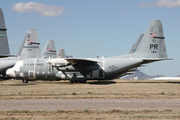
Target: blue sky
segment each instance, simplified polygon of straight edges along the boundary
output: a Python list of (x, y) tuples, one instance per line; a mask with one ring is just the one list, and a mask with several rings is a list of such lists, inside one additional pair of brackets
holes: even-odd
[[(50, 0), (36, 0), (32, 1), (24, 0), (1, 0), (0, 8), (2, 8), (5, 18), (6, 26), (8, 30), (8, 37), (11, 54), (16, 54), (21, 43), (26, 33), (29, 28), (36, 28), (39, 36), (41, 50), (42, 50), (47, 40), (51, 39), (55, 41), (56, 45), (56, 49), (65, 49), (66, 54), (76, 57), (89, 57), (103, 56), (107, 57), (128, 54), (132, 46), (136, 41), (141, 33), (144, 33), (152, 19), (160, 19), (163, 25), (168, 57), (173, 58), (175, 60), (157, 62), (149, 64), (144, 68), (140, 68), (141, 71), (150, 75), (159, 74), (170, 76), (175, 76), (180, 75), (180, 57), (179, 53), (180, 37), (179, 38), (180, 30), (180, 13), (179, 15), (180, 7), (180, 0), (145, 0), (147, 1), (139, 0)], [(29, 2), (33, 2), (36, 7), (30, 8), (28, 9)], [(154, 74), (150, 71), (152, 70)]]

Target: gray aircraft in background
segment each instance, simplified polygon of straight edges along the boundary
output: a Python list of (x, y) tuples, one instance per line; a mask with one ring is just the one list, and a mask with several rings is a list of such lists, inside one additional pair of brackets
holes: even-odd
[[(65, 52), (64, 49), (59, 49), (59, 50), (57, 54), (57, 58), (66, 58)], [(68, 56), (66, 57), (71, 57), (72, 56)]]
[[(39, 44), (38, 34), (36, 29), (32, 28), (30, 28), (27, 32), (25, 37), (17, 53), (17, 55), (9, 55), (9, 46), (7, 36), (5, 24), (4, 16), (1, 7), (0, 10), (0, 64), (0, 75), (1, 73), (4, 77), (5, 79), (6, 70), (11, 67), (15, 65), (14, 64), (20, 60), (30, 58), (40, 58), (41, 56)], [(1, 58), (4, 56), (6, 56), (6, 58)]]
[(21, 60), (31, 58), (41, 58), (41, 56), (39, 42), (37, 31), (36, 29), (32, 28), (30, 28), (27, 32), (23, 41), (17, 53), (17, 56), (15, 57), (1, 58), (0, 61), (1, 65), (0, 63), (0, 75), (1, 73), (4, 77), (6, 73), (6, 71), (9, 67), (10, 68), (15, 65), (15, 63)]
[(59, 49), (58, 53), (56, 55), (56, 49), (55, 44), (53, 40), (48, 40), (46, 43), (46, 44), (41, 54), (42, 56), (42, 58), (51, 58), (49, 59), (56, 58), (66, 58), (65, 52), (64, 49)]
[(53, 40), (48, 40), (45, 45), (43, 50), (41, 54), (42, 58), (56, 58), (56, 49), (55, 44)]
[(139, 45), (139, 44), (141, 41), (144, 35), (145, 34), (140, 34), (140, 35), (136, 43), (134, 44), (133, 45), (129, 53), (129, 54), (133, 54), (137, 49)]
[(105, 57), (99, 58), (67, 58), (45, 59), (41, 59), (39, 58), (22, 60), (18, 62), (11, 68), (6, 71), (6, 74), (10, 76), (18, 79), (22, 79), (23, 83), (27, 83), (29, 79), (30, 80), (70, 80), (71, 83), (76, 82), (85, 82), (88, 80), (96, 80), (115, 79), (133, 72), (138, 69), (135, 69), (143, 64), (159, 61), (166, 60), (170, 60), (172, 59), (167, 57), (166, 49), (162, 24), (160, 20), (152, 20), (149, 25), (144, 35), (140, 35), (139, 39), (137, 41), (133, 46), (129, 54), (119, 56), (104, 58)]
[(9, 57), (14, 57), (17, 55), (10, 55), (9, 44), (8, 43), (6, 30), (8, 29), (6, 29), (4, 17), (2, 9), (0, 7), (0, 43), (1, 41), (0, 48), (0, 58)]

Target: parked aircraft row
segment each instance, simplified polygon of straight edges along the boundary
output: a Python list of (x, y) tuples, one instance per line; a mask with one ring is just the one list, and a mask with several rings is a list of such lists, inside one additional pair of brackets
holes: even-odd
[(70, 80), (70, 82), (85, 82), (88, 80), (101, 80), (118, 78), (122, 76), (130, 73), (143, 64), (145, 64), (157, 61), (168, 60), (172, 59), (167, 57), (166, 49), (162, 24), (160, 20), (152, 20), (149, 25), (145, 33), (140, 35), (139, 39), (137, 41), (133, 46), (129, 54), (125, 55), (118, 56), (106, 58), (102, 57), (103, 58), (66, 58), (44, 59), (40, 58), (28, 59), (22, 60), (18, 62), (11, 68), (5, 72), (10, 76), (18, 79), (22, 79), (23, 81), (28, 82), (28, 80)]
[[(136, 43), (132, 47), (129, 54), (125, 55), (111, 57), (105, 58), (104, 57), (98, 58), (75, 58), (69, 57), (71, 58), (65, 57), (64, 53), (60, 55), (58, 54), (58, 58), (56, 58), (55, 49), (49, 49), (50, 44), (47, 45), (43, 50), (42, 54), (40, 54), (39, 43), (37, 32), (33, 29), (30, 29), (27, 33), (21, 46), (17, 54), (17, 57), (13, 58), (6, 58), (11, 59), (12, 63), (4, 63), (5, 65), (7, 64), (6, 70), (6, 74), (14, 78), (22, 79), (23, 83), (27, 83), (30, 80), (69, 80), (71, 83), (76, 82), (85, 82), (88, 80), (102, 80), (118, 78), (124, 75), (131, 74), (132, 72), (137, 70), (137, 68), (143, 64), (159, 61), (166, 60), (172, 60), (171, 58), (167, 58), (167, 56), (162, 23), (160, 20), (152, 20), (149, 25), (145, 33), (140, 35)], [(48, 41), (49, 43), (53, 43), (52, 41)], [(63, 50), (58, 51), (63, 53)], [(2, 61), (8, 61), (3, 59), (2, 59)], [(1, 40), (1, 35), (0, 38)]]

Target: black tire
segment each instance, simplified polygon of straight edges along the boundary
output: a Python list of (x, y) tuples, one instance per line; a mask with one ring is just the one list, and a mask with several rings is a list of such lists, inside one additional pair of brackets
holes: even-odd
[(21, 81), (24, 83), (28, 83), (28, 80), (24, 79)]

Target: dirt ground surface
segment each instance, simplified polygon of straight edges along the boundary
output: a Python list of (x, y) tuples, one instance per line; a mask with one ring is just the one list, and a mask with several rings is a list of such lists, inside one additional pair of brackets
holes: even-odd
[(22, 81), (18, 80), (6, 80), (4, 81), (0, 81), (0, 99), (38, 99), (53, 98), (51, 99), (60, 98), (66, 99), (79, 98), (110, 98), (114, 99), (121, 98), (149, 98), (153, 99), (166, 98), (180, 98), (180, 81), (168, 81), (146, 80), (124, 80), (102, 81), (89, 81), (86, 83), (80, 83), (72, 84), (68, 81), (30, 81), (26, 84), (22, 83)]
[(19, 80), (0, 80), (0, 119), (11, 119), (9, 120), (16, 119), (92, 119), (96, 120), (117, 119), (136, 119), (140, 120), (149, 119), (180, 119), (180, 81), (176, 80), (163, 81), (159, 80), (118, 80), (106, 81), (89, 81), (86, 83), (80, 83), (72, 84), (68, 81), (30, 81), (26, 84), (24, 84)]
[(175, 98), (171, 99), (153, 99), (135, 98), (115, 99), (105, 99), (101, 98), (103, 99), (17, 99), (13, 100), (13, 99), (0, 100), (0, 110), (47, 110), (55, 110), (59, 109), (64, 110), (73, 110), (78, 109), (85, 110), (83, 109), (100, 110), (110, 110), (114, 109), (123, 110), (143, 110), (141, 109), (150, 110), (166, 110), (168, 109), (173, 111), (178, 110), (180, 110), (180, 99)]

